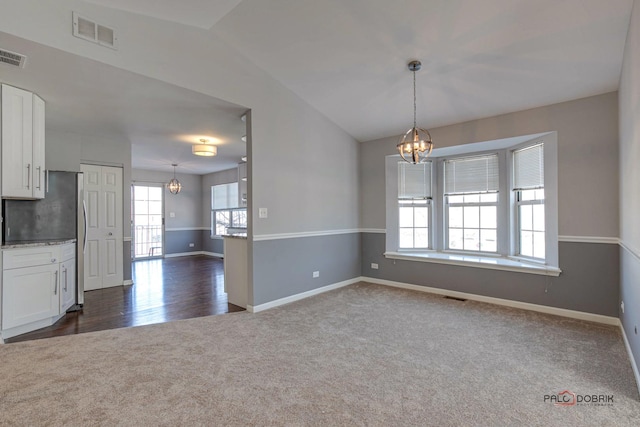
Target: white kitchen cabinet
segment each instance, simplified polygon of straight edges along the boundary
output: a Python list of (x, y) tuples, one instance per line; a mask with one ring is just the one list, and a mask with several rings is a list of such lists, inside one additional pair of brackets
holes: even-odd
[(2, 249), (2, 338), (7, 338), (51, 325), (61, 318), (75, 301), (76, 284), (75, 243), (68, 243), (61, 245), (49, 245), (21, 248)]
[(10, 198), (31, 199), (44, 197), (45, 157), (45, 108), (44, 101), (33, 93), (4, 84), (1, 87), (1, 108), (0, 112), (2, 127), (1, 137), (2, 155), (2, 197)]
[(60, 258), (59, 270), (60, 288), (59, 313), (64, 313), (75, 303), (76, 291), (76, 269), (75, 244), (69, 244), (61, 247), (60, 250), (61, 255)]
[(48, 319), (59, 314), (59, 277), (58, 264), (52, 264), (3, 271), (2, 326), (3, 330), (9, 329), (45, 319)]

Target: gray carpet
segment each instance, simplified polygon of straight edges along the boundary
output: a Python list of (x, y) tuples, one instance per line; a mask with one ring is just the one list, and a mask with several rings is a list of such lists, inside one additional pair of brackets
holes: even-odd
[[(132, 328), (83, 334), (0, 346), (0, 425), (344, 425), (392, 426), (615, 425), (640, 426), (640, 401), (619, 328), (468, 301), (463, 303), (428, 294), (361, 283), (257, 314), (238, 313)], [(613, 395), (613, 403), (605, 406), (585, 405), (560, 407), (544, 401), (544, 396), (568, 390), (581, 395)]]

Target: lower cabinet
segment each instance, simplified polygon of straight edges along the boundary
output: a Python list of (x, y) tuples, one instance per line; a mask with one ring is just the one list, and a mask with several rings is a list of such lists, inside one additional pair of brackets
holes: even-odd
[(3, 265), (2, 276), (2, 337), (7, 338), (51, 325), (64, 315), (67, 309), (73, 305), (75, 301), (76, 283), (75, 242), (63, 245), (56, 245), (11, 249), (3, 249), (2, 254)]
[(13, 269), (3, 271), (2, 326), (3, 330), (8, 329), (55, 316), (59, 314), (59, 277), (58, 264)]

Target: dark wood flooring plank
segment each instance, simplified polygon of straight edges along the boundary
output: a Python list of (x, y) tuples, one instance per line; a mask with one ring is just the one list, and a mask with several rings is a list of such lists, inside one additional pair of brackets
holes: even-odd
[(224, 274), (222, 259), (203, 256), (184, 257), (138, 261), (133, 263), (132, 277), (134, 282), (133, 286), (109, 288), (85, 292), (85, 302), (82, 312), (68, 313), (54, 325), (5, 340), (5, 343), (10, 343), (87, 332), (150, 324), (233, 312), (245, 310), (228, 302), (227, 295), (224, 291)]

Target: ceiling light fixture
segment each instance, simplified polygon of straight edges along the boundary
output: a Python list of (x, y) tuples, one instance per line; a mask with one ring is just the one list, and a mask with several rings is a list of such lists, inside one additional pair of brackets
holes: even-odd
[(180, 182), (177, 180), (176, 175), (176, 170), (177, 164), (172, 164), (172, 165), (174, 169), (174, 175), (173, 179), (171, 179), (167, 185), (166, 185), (171, 194), (178, 194), (181, 190), (182, 186)]
[(192, 146), (192, 154), (200, 156), (207, 156), (209, 157), (217, 155), (217, 147), (208, 143), (208, 139), (202, 138), (199, 141), (203, 144), (197, 144)]
[(413, 74), (413, 127), (406, 132), (397, 147), (402, 158), (407, 162), (415, 164), (424, 162), (432, 152), (433, 146), (430, 133), (425, 129), (416, 127), (416, 85), (415, 72), (421, 69), (421, 61), (414, 60), (408, 63), (408, 68)]

